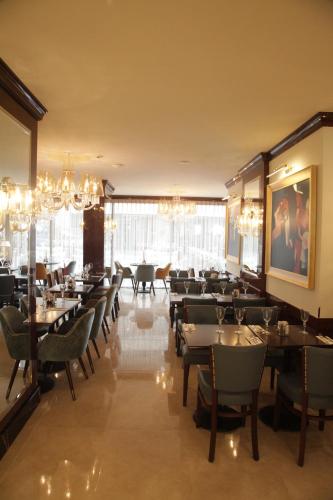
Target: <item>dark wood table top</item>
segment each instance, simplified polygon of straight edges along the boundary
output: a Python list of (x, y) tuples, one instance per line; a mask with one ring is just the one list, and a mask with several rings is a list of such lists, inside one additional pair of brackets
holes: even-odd
[(49, 307), (44, 311), (42, 307), (42, 298), (37, 297), (36, 300), (36, 312), (23, 322), (29, 324), (33, 323), (39, 325), (51, 326), (55, 323), (66, 314), (74, 310), (81, 302), (82, 300), (65, 298), (63, 301), (61, 298), (57, 298), (55, 306)]
[(315, 346), (326, 347), (327, 345), (317, 338), (314, 330), (306, 329), (310, 332), (307, 334), (302, 333), (302, 325), (289, 325), (289, 336), (280, 336), (278, 333), (277, 326), (269, 326), (267, 330), (270, 334), (261, 333), (260, 329), (266, 331), (266, 328), (258, 325), (249, 325), (249, 328), (264, 342), (271, 348), (276, 348), (291, 349), (300, 348), (304, 346)]
[[(187, 297), (194, 298), (216, 298), (219, 305), (232, 305), (233, 301), (233, 297), (231, 294), (209, 293), (205, 293), (204, 296), (201, 294), (178, 294), (172, 291), (169, 296), (170, 298), (170, 306), (181, 305), (183, 298)], [(239, 298), (244, 299), (257, 299), (261, 297), (255, 294), (240, 294)]]
[(101, 283), (104, 279), (106, 277), (106, 273), (100, 273), (96, 274), (91, 274), (88, 278), (84, 278), (81, 276), (75, 276), (75, 280), (78, 282), (83, 282), (83, 284), (88, 284), (97, 285)]
[[(91, 285), (85, 284), (76, 284), (76, 286), (74, 290), (70, 289), (66, 289), (65, 292), (67, 294), (72, 294), (73, 296), (82, 295), (87, 295), (93, 290), (94, 286), (90, 284)], [(52, 293), (59, 293), (61, 292), (60, 287), (60, 285), (56, 285), (48, 289)]]
[[(184, 331), (184, 326), (182, 333), (185, 339), (187, 345), (191, 348), (207, 348), (211, 345), (219, 342), (218, 325), (198, 324), (194, 325), (195, 331)], [(250, 346), (251, 345), (248, 339), (254, 335), (246, 325), (237, 326), (239, 325), (222, 325), (222, 330), (224, 332), (220, 334), (220, 344), (231, 346), (236, 345)], [(241, 333), (237, 335), (236, 331), (241, 331)]]

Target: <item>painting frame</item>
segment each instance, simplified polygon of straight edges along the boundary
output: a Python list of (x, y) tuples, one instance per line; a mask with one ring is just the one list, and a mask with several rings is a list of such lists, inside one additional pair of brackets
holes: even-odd
[[(316, 226), (317, 204), (316, 200), (317, 192), (317, 167), (312, 165), (289, 175), (285, 175), (276, 181), (267, 185), (267, 203), (266, 226), (266, 249), (265, 270), (267, 275), (308, 289), (314, 288), (315, 280), (315, 264), (316, 242)], [(292, 188), (297, 194), (297, 184), (309, 180), (308, 190), (307, 209), (301, 208), (306, 213), (307, 223), (306, 254), (307, 258), (306, 267), (306, 275), (300, 272), (296, 272), (277, 267), (272, 265), (272, 244), (274, 237), (273, 233), (274, 229), (273, 224), (273, 199), (277, 192), (285, 193), (290, 192)], [(297, 210), (295, 210), (295, 223), (297, 219)], [(297, 254), (295, 248), (293, 253)]]
[(240, 217), (242, 205), (242, 201), (241, 197), (238, 197), (228, 203), (226, 210), (226, 231), (225, 252), (226, 260), (235, 263), (239, 265), (240, 263), (241, 241), (241, 237), (238, 231), (237, 242), (237, 251), (233, 253), (230, 252), (231, 248), (229, 248), (230, 245), (229, 230), (231, 223), (231, 218), (233, 219), (232, 223), (236, 227), (238, 215)]

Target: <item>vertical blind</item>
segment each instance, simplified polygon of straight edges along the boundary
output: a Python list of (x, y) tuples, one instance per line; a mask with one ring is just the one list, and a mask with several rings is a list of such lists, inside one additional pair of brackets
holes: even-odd
[(170, 261), (174, 267), (186, 268), (190, 266), (198, 269), (210, 267), (221, 268), (225, 263), (225, 206), (217, 203), (197, 204), (197, 213), (193, 216), (188, 216), (172, 219), (158, 215), (158, 203), (134, 202), (115, 202), (105, 204), (105, 215), (112, 215), (112, 204), (113, 206), (113, 217), (117, 224), (117, 228), (113, 233), (109, 228), (105, 228), (105, 265), (111, 265), (112, 242), (113, 237), (113, 255), (115, 260), (119, 260), (124, 265), (129, 265), (143, 260), (160, 265), (165, 265)]

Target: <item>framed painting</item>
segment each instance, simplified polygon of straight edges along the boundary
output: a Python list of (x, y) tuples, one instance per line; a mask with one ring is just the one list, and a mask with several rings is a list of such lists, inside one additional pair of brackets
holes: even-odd
[(232, 262), (239, 264), (240, 262), (240, 235), (238, 231), (237, 224), (237, 220), (241, 213), (241, 198), (237, 198), (229, 203), (227, 207), (226, 220), (227, 220), (226, 237), (226, 259)]
[(314, 284), (316, 213), (316, 166), (311, 166), (281, 179), (267, 186), (266, 255), (266, 273), (270, 276), (293, 283), (306, 288), (313, 288)]

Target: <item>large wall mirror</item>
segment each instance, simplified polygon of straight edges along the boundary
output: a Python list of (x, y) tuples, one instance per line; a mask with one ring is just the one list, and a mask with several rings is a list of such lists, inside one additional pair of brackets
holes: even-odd
[[(29, 243), (29, 230), (19, 231), (15, 229), (9, 215), (1, 213), (0, 220), (0, 306), (4, 307), (9, 303), (16, 307), (20, 307), (20, 300), (23, 296), (28, 294)], [(0, 106), (0, 169), (2, 182), (12, 182), (19, 185), (28, 186), (30, 178), (31, 156), (31, 131)], [(31, 384), (31, 364), (26, 360), (17, 360), (20, 349), (24, 350), (24, 343), (20, 346), (17, 339), (13, 342), (7, 332), (0, 326), (1, 330), (0, 343), (0, 420)]]

